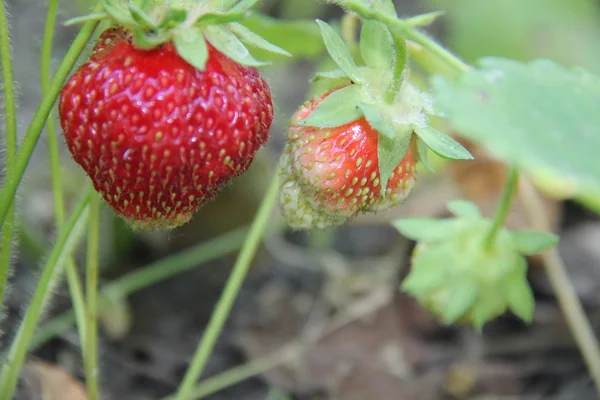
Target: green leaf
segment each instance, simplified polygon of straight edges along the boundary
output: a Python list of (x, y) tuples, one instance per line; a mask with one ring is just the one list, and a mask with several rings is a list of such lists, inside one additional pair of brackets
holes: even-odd
[(473, 159), (473, 157), (467, 149), (466, 149), (459, 143), (450, 137), (430, 126), (428, 126), (421, 128), (416, 128), (415, 132), (435, 153), (444, 158), (456, 160), (460, 160)]
[(244, 26), (238, 23), (232, 23), (228, 25), (231, 32), (237, 35), (240, 40), (248, 45), (261, 49), (268, 52), (286, 56), (290, 58), (291, 54), (285, 50), (278, 47), (270, 43), (250, 30)]
[(320, 127), (334, 127), (348, 123), (361, 117), (360, 111), (356, 105), (360, 94), (360, 88), (356, 85), (352, 84), (335, 91), (326, 97), (310, 115), (309, 117), (299, 123), (298, 125)]
[(456, 322), (461, 317), (472, 307), (477, 299), (479, 292), (479, 288), (476, 282), (466, 278), (465, 278), (451, 285), (447, 303), (442, 310), (442, 315), (444, 323), (448, 324)]
[(362, 80), (358, 72), (358, 70), (350, 53), (344, 42), (337, 32), (330, 26), (326, 23), (320, 20), (316, 20), (320, 28), (324, 43), (330, 55), (336, 64), (355, 82), (361, 82)]
[(404, 236), (415, 241), (432, 242), (442, 240), (454, 234), (456, 230), (456, 220), (452, 219), (439, 219), (415, 217), (411, 218), (397, 219), (392, 221), (392, 225)]
[[(269, 42), (279, 47), (292, 54), (295, 59), (301, 58), (314, 59), (323, 55), (326, 50), (321, 35), (319, 27), (314, 22), (314, 20), (285, 20), (277, 19), (253, 12), (240, 23)], [(262, 54), (259, 50), (254, 52), (264, 58), (270, 54)]]
[(396, 132), (392, 138), (387, 136), (381, 132), (378, 137), (378, 164), (380, 176), (380, 183), (382, 195), (384, 197), (388, 181), (392, 173), (398, 166), (407, 154), (412, 137), (412, 129), (407, 129), (407, 132)]
[(535, 300), (530, 286), (525, 276), (523, 275), (517, 279), (513, 279), (508, 282), (506, 286), (506, 294), (509, 307), (515, 314), (528, 323), (532, 321), (535, 305)]
[(360, 35), (360, 49), (363, 60), (366, 65), (374, 69), (384, 70), (388, 70), (392, 67), (394, 50), (394, 42), (392, 36), (387, 27), (380, 22), (375, 20), (367, 20), (363, 22)]
[(468, 218), (481, 217), (480, 209), (472, 202), (463, 200), (453, 200), (455, 201), (450, 201), (447, 205), (448, 210), (458, 217)]
[(537, 254), (546, 249), (555, 246), (559, 241), (559, 237), (553, 234), (542, 232), (532, 231), (518, 230), (510, 232), (511, 238), (515, 246), (520, 253), (527, 255)]
[(445, 14), (445, 12), (440, 10), (441, 11), (437, 11), (421, 14), (404, 20), (404, 22), (414, 27), (425, 27), (431, 25), (439, 17)]
[(179, 55), (185, 60), (197, 69), (201, 71), (204, 71), (208, 57), (208, 49), (203, 34), (199, 30), (191, 28), (181, 32), (174, 36), (173, 41)]
[(417, 148), (420, 162), (424, 165), (426, 169), (433, 173), (435, 172), (435, 171), (431, 164), (429, 160), (428, 147), (424, 141), (420, 138), (417, 138)]
[(259, 66), (267, 64), (267, 63), (256, 60), (244, 45), (233, 33), (222, 27), (216, 26), (207, 26), (205, 29), (205, 37), (215, 48), (233, 60), (244, 65), (253, 66)]
[(527, 64), (499, 58), (486, 58), (480, 61), (480, 67), (465, 73), (453, 82), (440, 79), (434, 80), (433, 84), (439, 108), (451, 122), (457, 131), (483, 145), (499, 158), (509, 164), (515, 164), (533, 176), (541, 170), (572, 180), (584, 192), (587, 186), (600, 188), (600, 159), (597, 154), (600, 144), (600, 114), (597, 109), (600, 102), (600, 78), (578, 69), (570, 70), (549, 60), (539, 60)]

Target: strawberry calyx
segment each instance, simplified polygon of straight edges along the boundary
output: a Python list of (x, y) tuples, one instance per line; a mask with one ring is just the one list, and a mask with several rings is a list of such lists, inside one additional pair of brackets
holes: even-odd
[(255, 59), (247, 47), (259, 49), (271, 53), (287, 56), (291, 54), (269, 42), (240, 23), (246, 16), (249, 10), (257, 4), (258, 0), (209, 0), (198, 2), (179, 0), (166, 1), (152, 0), (100, 0), (101, 11), (67, 21), (67, 25), (90, 20), (108, 20), (131, 31), (133, 42), (136, 47), (144, 49), (151, 49), (167, 42), (173, 42), (179, 55), (199, 70), (204, 70), (208, 57), (207, 42), (223, 54), (242, 65), (253, 66), (261, 66), (269, 63)]
[(402, 283), (402, 289), (414, 297), (425, 307), (447, 324), (463, 323), (472, 325), (480, 331), (485, 323), (509, 310), (526, 322), (531, 322), (534, 309), (534, 298), (527, 279), (527, 264), (525, 256), (536, 254), (557, 244), (559, 238), (549, 233), (533, 231), (510, 231), (505, 228), (501, 229), (490, 247), (482, 246), (482, 240), (494, 222), (483, 217), (475, 204), (461, 200), (448, 203), (448, 208), (455, 217), (447, 219), (409, 218), (396, 220), (392, 223), (403, 235), (417, 242), (412, 258), (411, 271)]
[[(338, 33), (325, 22), (317, 20), (327, 51), (339, 69), (317, 73), (312, 81), (325, 80), (331, 82), (330, 88), (341, 88), (324, 100), (309, 117), (298, 123), (303, 126), (320, 128), (342, 125), (364, 117), (379, 134), (378, 149), (382, 196), (385, 196), (385, 187), (394, 169), (406, 154), (413, 135), (417, 136), (417, 144), (420, 161), (427, 165), (426, 155), (428, 147), (441, 157), (455, 160), (472, 158), (471, 153), (452, 138), (438, 131), (428, 124), (428, 115), (433, 114), (433, 109), (430, 98), (419, 90), (409, 82), (409, 70), (405, 39), (378, 20), (362, 17), (359, 46), (362, 61), (357, 62)], [(388, 14), (397, 15), (391, 1), (376, 1), (370, 3)], [(410, 24), (420, 25), (430, 23), (439, 13), (414, 17)], [(345, 2), (333, 2), (344, 6)]]

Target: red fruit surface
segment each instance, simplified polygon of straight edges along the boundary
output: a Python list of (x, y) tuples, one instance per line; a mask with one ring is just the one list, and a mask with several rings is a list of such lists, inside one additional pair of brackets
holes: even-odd
[(217, 191), (233, 177), (244, 173), (252, 163), (255, 153), (267, 140), (273, 117), (273, 110), (269, 88), (256, 69), (238, 64), (222, 54), (207, 42), (209, 57), (204, 71), (198, 70), (179, 56), (171, 42), (149, 50), (135, 48), (128, 33), (124, 28), (116, 27), (103, 32), (90, 59), (75, 72), (61, 92), (59, 107), (60, 119), (68, 147), (76, 161), (91, 178), (95, 188), (115, 211), (135, 229), (162, 229), (171, 228), (187, 222), (201, 205), (216, 195)]
[(381, 193), (378, 157), (378, 132), (363, 118), (332, 128), (319, 128), (300, 125), (330, 93), (309, 101), (298, 110), (292, 119), (288, 134), (288, 142), (282, 166), (286, 169), (281, 201), (283, 211), (291, 226), (306, 227), (321, 227), (338, 224), (361, 212), (374, 211), (387, 208), (402, 203), (409, 193), (415, 181), (416, 147), (414, 136), (406, 155), (393, 172), (387, 183), (385, 198)]

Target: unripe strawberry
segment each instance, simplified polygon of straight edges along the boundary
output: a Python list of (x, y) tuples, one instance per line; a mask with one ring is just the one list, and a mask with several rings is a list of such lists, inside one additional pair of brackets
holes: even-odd
[(313, 227), (321, 228), (341, 224), (359, 213), (386, 209), (402, 203), (410, 192), (415, 182), (416, 142), (413, 137), (405, 156), (393, 171), (387, 183), (384, 198), (381, 188), (378, 153), (378, 132), (363, 118), (336, 127), (320, 128), (300, 125), (330, 93), (310, 101), (300, 108), (293, 117), (288, 133), (288, 140), (281, 162), (283, 181), (280, 201), (283, 213), (290, 226), (298, 229)]
[[(488, 321), (510, 310), (526, 321), (531, 321), (534, 307), (534, 298), (527, 280), (527, 263), (524, 255), (531, 255), (557, 243), (558, 239), (553, 235), (540, 232), (524, 231), (509, 231), (504, 228), (492, 231), (493, 221), (483, 218), (474, 204), (462, 201), (449, 203), (450, 209), (457, 218), (439, 220), (424, 218), (411, 218), (398, 220), (393, 223), (401, 233), (418, 242), (413, 253), (410, 273), (402, 284), (402, 289), (416, 298), (422, 305), (447, 323), (459, 322), (473, 325), (479, 329)], [(491, 238), (490, 232), (495, 232)]]

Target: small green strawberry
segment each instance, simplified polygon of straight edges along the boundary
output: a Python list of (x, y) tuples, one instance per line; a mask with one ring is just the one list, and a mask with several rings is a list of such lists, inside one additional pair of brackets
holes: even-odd
[(535, 254), (557, 243), (558, 237), (547, 233), (527, 231), (509, 231), (504, 228), (499, 229), (490, 246), (486, 246), (485, 241), (494, 221), (483, 218), (475, 205), (469, 202), (457, 201), (449, 204), (449, 208), (457, 218), (439, 220), (424, 218), (413, 218), (397, 220), (393, 223), (403, 235), (418, 242), (413, 253), (411, 271), (402, 284), (402, 289), (417, 299), (422, 305), (447, 323), (466, 323), (481, 329), (485, 323), (509, 310), (527, 322), (531, 321), (534, 308), (534, 298), (527, 280), (527, 263), (524, 256)]

